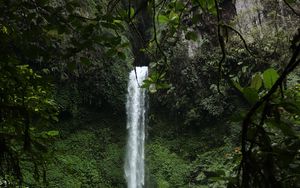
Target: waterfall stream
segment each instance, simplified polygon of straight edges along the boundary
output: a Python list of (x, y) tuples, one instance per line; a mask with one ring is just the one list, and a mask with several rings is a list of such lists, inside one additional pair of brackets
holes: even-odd
[(125, 176), (127, 183), (127, 188), (140, 188), (144, 187), (145, 178), (144, 167), (144, 149), (145, 133), (145, 129), (146, 101), (146, 93), (145, 89), (141, 88), (143, 80), (147, 77), (148, 69), (147, 67), (136, 67), (136, 69), (131, 71), (129, 76), (128, 89), (126, 108), (127, 114), (127, 120), (128, 138), (126, 151), (125, 168)]

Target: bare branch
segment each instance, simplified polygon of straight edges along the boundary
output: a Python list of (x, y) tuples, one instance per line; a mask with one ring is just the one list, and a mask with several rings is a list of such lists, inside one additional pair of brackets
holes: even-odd
[(283, 0), (285, 4), (289, 7), (292, 12), (299, 17), (300, 17), (300, 13), (299, 13), (285, 0)]
[(222, 53), (222, 57), (218, 64), (218, 75), (219, 79), (218, 77), (217, 89), (219, 94), (223, 95), (220, 90), (220, 84), (222, 72), (222, 65), (226, 58), (226, 55), (225, 44), (223, 36), (221, 34), (221, 29), (220, 18), (220, 14), (218, 5), (217, 0), (214, 0), (216, 10), (217, 14), (217, 25), (218, 23), (217, 33), (220, 46)]

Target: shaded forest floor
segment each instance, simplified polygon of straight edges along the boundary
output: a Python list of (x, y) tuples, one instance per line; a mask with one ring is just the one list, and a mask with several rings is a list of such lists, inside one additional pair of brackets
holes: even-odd
[[(30, 162), (22, 162), (25, 183), (31, 187), (70, 187), (74, 188), (85, 187), (113, 188), (120, 187), (126, 187), (125, 182), (123, 169), (126, 143), (126, 120), (124, 115), (116, 114), (109, 112), (98, 112), (85, 109), (81, 109), (79, 113), (74, 117), (70, 117), (63, 120), (54, 127), (60, 131), (60, 136), (53, 141), (49, 146), (49, 151), (46, 157), (46, 183), (43, 183), (42, 177), (35, 181), (38, 177), (32, 173), (35, 168)], [(220, 179), (220, 177), (224, 177), (228, 178), (234, 174), (234, 169), (238, 163), (239, 157), (239, 148), (234, 145), (236, 138), (233, 133), (224, 127), (229, 125), (211, 125), (197, 130), (186, 127), (182, 127), (181, 123), (162, 116), (150, 115), (151, 117), (148, 125), (146, 151), (146, 159), (147, 187), (203, 187), (214, 186), (221, 187), (225, 186), (226, 179)]]

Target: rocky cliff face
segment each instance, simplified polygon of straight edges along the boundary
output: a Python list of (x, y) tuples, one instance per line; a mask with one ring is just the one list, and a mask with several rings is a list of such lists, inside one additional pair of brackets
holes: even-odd
[(237, 24), (239, 27), (241, 31), (241, 32), (246, 33), (254, 27), (258, 27), (261, 26), (264, 18), (263, 13), (263, 6), (260, 1), (261, 0), (237, 0), (235, 4), (237, 15)]
[[(236, 15), (235, 21), (236, 27), (242, 34), (247, 35), (253, 30), (257, 30), (261, 38), (263, 38), (266, 33), (275, 35), (275, 32), (281, 31), (283, 28), (287, 32), (291, 31), (290, 28), (294, 28), (295, 23), (299, 23), (290, 8), (285, 4), (283, 0), (276, 1), (264, 0), (266, 1), (258, 0), (236, 0), (235, 3)], [(299, 10), (299, 5), (295, 4), (290, 4), (295, 10)]]

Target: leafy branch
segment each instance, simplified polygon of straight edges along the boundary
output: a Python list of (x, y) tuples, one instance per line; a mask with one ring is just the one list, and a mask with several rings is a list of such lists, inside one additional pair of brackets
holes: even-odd
[(222, 70), (222, 65), (224, 62), (226, 58), (226, 52), (224, 38), (221, 34), (221, 25), (220, 21), (221, 21), (219, 9), (218, 5), (217, 0), (214, 0), (216, 10), (217, 18), (217, 34), (219, 43), (222, 53), (222, 57), (218, 64), (218, 77), (219, 75), (217, 86), (218, 93), (222, 94), (220, 90), (220, 85)]
[[(265, 104), (266, 107), (268, 103), (273, 94), (278, 90), (288, 75), (290, 73), (299, 65), (300, 61), (298, 57), (300, 53), (300, 44), (298, 44), (294, 51), (292, 56), (288, 64), (280, 76), (271, 88), (266, 95), (265, 95), (257, 102), (254, 105), (247, 114), (244, 119), (242, 125), (242, 149), (241, 147), (242, 157), (241, 166), (239, 174), (242, 172), (242, 181), (241, 183), (242, 187), (249, 187), (249, 180), (251, 173), (250, 168), (251, 165), (249, 160), (251, 157), (250, 158), (251, 152), (251, 146), (248, 150), (247, 147), (247, 136), (250, 124), (252, 123), (252, 119), (253, 117), (257, 112), (259, 108)], [(267, 114), (267, 110), (263, 110), (262, 114), (261, 115), (261, 120), (260, 124), (263, 124)], [(299, 37), (300, 33), (297, 34)], [(295, 41), (296, 43), (299, 41)]]

